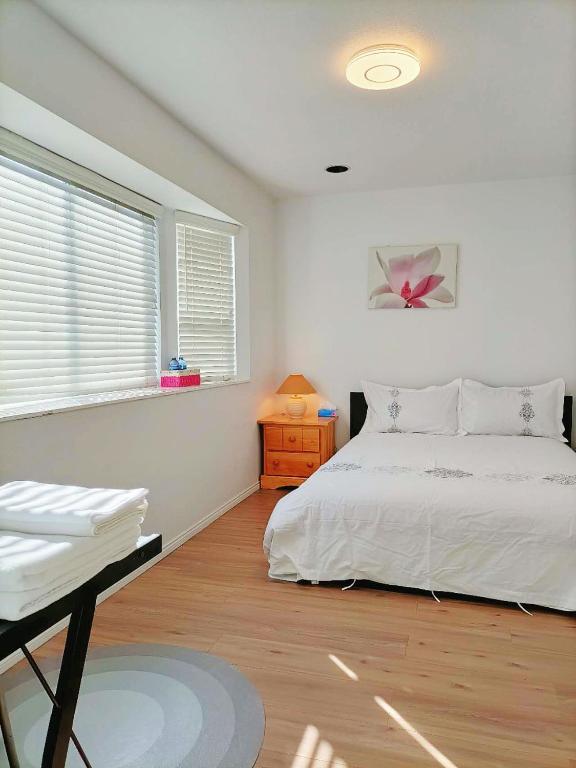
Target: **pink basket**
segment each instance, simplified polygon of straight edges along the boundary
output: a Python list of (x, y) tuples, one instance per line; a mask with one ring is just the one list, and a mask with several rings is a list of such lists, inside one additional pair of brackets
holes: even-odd
[(160, 385), (163, 388), (177, 388), (195, 386), (199, 386), (201, 382), (200, 375), (199, 373), (191, 373), (187, 375), (170, 375), (170, 373), (166, 374), (164, 372), (161, 374)]

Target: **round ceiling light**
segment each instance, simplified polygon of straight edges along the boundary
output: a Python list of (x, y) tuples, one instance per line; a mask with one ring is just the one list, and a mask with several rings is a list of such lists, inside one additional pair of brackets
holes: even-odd
[(349, 82), (360, 88), (377, 90), (397, 88), (410, 82), (416, 78), (420, 71), (420, 63), (418, 58), (412, 50), (400, 45), (380, 44), (363, 49), (356, 53), (349, 62), (346, 69), (346, 76)]

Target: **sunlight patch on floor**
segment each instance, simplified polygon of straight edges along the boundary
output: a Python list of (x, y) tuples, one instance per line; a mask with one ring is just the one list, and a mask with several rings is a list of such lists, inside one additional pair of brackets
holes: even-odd
[[(383, 710), (434, 759), (444, 768), (458, 768), (454, 763), (432, 744), (413, 726), (383, 698), (375, 695), (374, 702)], [(359, 676), (338, 657), (334, 654), (328, 654), (329, 659), (350, 679), (354, 681), (359, 681)], [(318, 755), (322, 748), (327, 756), (322, 758), (326, 761), (330, 760), (332, 756), (332, 748), (328, 742), (322, 741), (315, 756), (318, 760)], [(307, 737), (310, 741), (314, 735), (316, 745), (319, 735), (317, 729), (309, 726), (314, 731), (304, 732), (303, 745)], [(291, 768), (308, 768), (311, 763), (295, 763)]]
[(315, 768), (315, 764), (320, 768), (348, 768), (347, 764), (342, 758), (334, 757), (334, 750), (331, 744), (327, 741), (320, 738), (319, 730), (314, 726), (308, 725), (305, 730), (296, 754), (292, 763), (291, 768)]
[(382, 709), (429, 754), (444, 768), (458, 768), (454, 763), (441, 752), (423, 736), (419, 732), (419, 731), (406, 720), (387, 702), (379, 696), (375, 696), (374, 699), (378, 706)]
[(351, 679), (358, 682), (359, 678), (358, 675), (352, 670), (338, 657), (333, 654), (329, 654), (329, 659), (343, 672)]

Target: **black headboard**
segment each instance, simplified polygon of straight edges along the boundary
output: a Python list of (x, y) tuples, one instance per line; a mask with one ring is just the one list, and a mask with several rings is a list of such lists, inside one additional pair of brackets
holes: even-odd
[[(363, 392), (350, 392), (350, 438), (355, 437), (360, 431), (365, 421), (367, 412), (367, 404)], [(563, 414), (564, 434), (570, 444), (571, 443), (572, 423), (572, 414), (573, 396), (565, 396)]]

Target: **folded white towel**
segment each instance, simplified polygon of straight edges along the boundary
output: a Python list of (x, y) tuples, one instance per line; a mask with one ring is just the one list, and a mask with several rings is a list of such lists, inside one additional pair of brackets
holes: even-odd
[(108, 533), (95, 537), (86, 537), (22, 533), (16, 532), (0, 532), (0, 591), (19, 591), (47, 587), (94, 566), (103, 567), (124, 548), (134, 548), (141, 532), (140, 526), (133, 522), (118, 526)]
[(114, 555), (110, 554), (105, 561), (91, 566), (79, 571), (75, 574), (69, 574), (58, 581), (46, 586), (28, 590), (23, 590), (16, 592), (0, 591), (0, 619), (15, 621), (23, 618), (45, 607), (71, 592), (97, 574), (107, 565), (125, 557), (136, 548), (137, 544), (120, 547)]
[(127, 519), (134, 518), (140, 506), (145, 500), (149, 490), (143, 488), (127, 490), (106, 489), (56, 485), (26, 481), (14, 481), (0, 487), (0, 529), (4, 530), (37, 533), (88, 536), (100, 535)]

